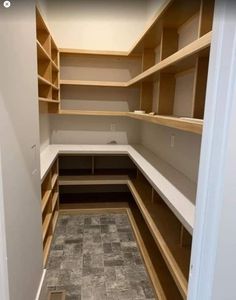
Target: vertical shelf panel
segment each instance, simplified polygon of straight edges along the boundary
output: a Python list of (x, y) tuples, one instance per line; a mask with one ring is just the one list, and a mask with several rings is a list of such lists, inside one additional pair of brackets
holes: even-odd
[(175, 92), (175, 82), (176, 82), (174, 74), (161, 73), (160, 75), (159, 82), (159, 93), (158, 114), (163, 115), (172, 115), (173, 113), (174, 102)]
[(161, 38), (160, 50), (160, 54), (161, 60), (165, 59), (166, 58), (174, 53), (178, 50), (178, 35), (177, 28), (163, 28), (163, 30)]
[[(140, 109), (143, 110), (148, 113), (152, 111), (153, 95), (153, 83), (151, 82), (141, 82), (140, 87)], [(155, 63), (155, 53), (154, 49), (144, 49), (142, 55), (142, 71), (144, 71), (148, 69), (154, 65)]]
[(207, 81), (208, 71), (208, 67), (209, 59), (206, 57), (199, 57), (197, 59), (195, 71), (194, 87), (193, 96), (194, 107), (193, 108), (193, 117), (196, 118), (203, 119), (204, 115), (205, 100), (206, 92)]
[(154, 49), (145, 49), (143, 50), (142, 59), (142, 72), (148, 69), (154, 65), (155, 63), (155, 53)]
[(200, 12), (199, 25), (199, 38), (201, 37), (212, 30), (213, 19), (214, 9), (214, 5), (215, 1), (213, 0), (201, 0)]
[(144, 112), (148, 113), (152, 111), (153, 93), (153, 83), (151, 82), (143, 82), (141, 83), (140, 94), (140, 109), (146, 111)]

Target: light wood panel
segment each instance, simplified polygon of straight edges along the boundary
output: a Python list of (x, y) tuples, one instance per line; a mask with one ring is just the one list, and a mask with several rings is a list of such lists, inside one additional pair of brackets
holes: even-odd
[(52, 213), (48, 213), (45, 218), (43, 224), (43, 240), (44, 240), (47, 234), (47, 232), (49, 228), (52, 216)]
[[(167, 267), (163, 258), (143, 217), (137, 205), (133, 201), (129, 204), (134, 219), (136, 223), (144, 244), (150, 258), (153, 269), (151, 269), (158, 277), (158, 282), (161, 286), (161, 290), (157, 290), (156, 291), (157, 297), (159, 296), (158, 300), (167, 299), (182, 300), (183, 298), (180, 293)], [(159, 284), (155, 285), (155, 281), (152, 280), (151, 275), (152, 274), (149, 270), (149, 274), (154, 286), (157, 289)], [(149, 262), (146, 262), (146, 258), (147, 257), (143, 256), (147, 266)]]
[(173, 54), (178, 51), (178, 35), (177, 28), (163, 28), (161, 39), (160, 48), (160, 59), (163, 60)]
[(145, 49), (143, 50), (142, 59), (142, 72), (148, 69), (154, 65), (155, 63), (155, 53), (154, 49)]
[(42, 219), (42, 229), (43, 233), (42, 237), (43, 241), (43, 254), (44, 266), (45, 266), (51, 243), (58, 215), (59, 204), (58, 199), (59, 199), (58, 184), (58, 164), (57, 159), (51, 167), (41, 185), (42, 197), (41, 203)]
[(59, 181), (59, 185), (65, 186), (66, 185), (118, 185), (127, 184), (127, 180), (130, 178), (128, 176), (120, 175), (108, 175), (110, 176), (102, 175), (89, 175), (87, 176), (60, 176)]
[(60, 84), (63, 85), (75, 85), (88, 86), (92, 86), (109, 87), (125, 87), (128, 85), (124, 82), (120, 82), (102, 81), (93, 81), (75, 80), (60, 80)]
[(151, 116), (153, 115), (144, 114), (128, 113), (130, 117), (136, 119), (144, 121), (151, 123), (157, 124), (169, 127), (174, 128), (185, 131), (192, 132), (198, 134), (202, 134), (203, 122), (202, 120), (197, 120), (189, 118), (185, 118), (170, 116), (165, 116), (157, 115)]
[(61, 109), (59, 112), (59, 114), (64, 115), (79, 115), (96, 116), (127, 116), (127, 112), (109, 111), (91, 111), (73, 110), (65, 110)]
[[(148, 198), (148, 192), (147, 187), (143, 189), (143, 193), (141, 188), (137, 191), (138, 186), (136, 182), (135, 183), (129, 181), (128, 185), (132, 194), (133, 195), (146, 222), (156, 242), (171, 273), (184, 299), (188, 298), (187, 297), (187, 280), (182, 271), (174, 256), (170, 249), (169, 245), (167, 244), (162, 232), (161, 232), (157, 222), (158, 220), (157, 214), (159, 210), (155, 210), (155, 215), (151, 213), (145, 205), (144, 203), (148, 201), (147, 196)], [(167, 215), (158, 214), (159, 217), (167, 217)], [(139, 187), (143, 183), (139, 181)], [(156, 220), (154, 222), (154, 215)], [(150, 201), (151, 199), (151, 193), (150, 196)], [(154, 208), (152, 205), (152, 209)], [(141, 197), (140, 193), (141, 191)]]
[(163, 300), (167, 300), (166, 296), (157, 273), (156, 272), (146, 246), (144, 242), (134, 217), (131, 211), (131, 209), (127, 209), (127, 214), (135, 236), (137, 241), (138, 246), (145, 263), (147, 270), (156, 293), (157, 299)]
[(49, 236), (48, 236), (44, 247), (43, 254), (43, 265), (45, 266), (47, 262), (47, 260), (49, 253), (52, 240), (52, 235), (51, 235)]
[(145, 111), (147, 113), (151, 112), (152, 110), (153, 91), (153, 86), (151, 82), (143, 82), (141, 83), (140, 96), (140, 109)]
[(207, 83), (208, 69), (208, 65), (209, 61), (208, 58), (201, 57), (203, 58), (198, 58), (196, 62), (195, 75), (194, 83), (193, 100), (194, 103), (193, 108), (193, 117), (203, 119), (204, 115), (205, 102), (206, 90)]
[(158, 114), (161, 115), (173, 115), (174, 100), (175, 92), (175, 74), (161, 73), (159, 79), (159, 93), (158, 100), (159, 98), (158, 107)]
[(59, 96), (59, 55), (58, 49), (54, 41), (42, 16), (38, 7), (36, 7), (36, 30), (37, 42), (36, 40), (37, 50), (38, 72), (39, 110), (40, 113), (57, 113), (58, 111), (60, 99)]
[(128, 52), (126, 51), (111, 51), (93, 50), (80, 49), (66, 48), (59, 48), (59, 52), (62, 54), (77, 54), (86, 55), (109, 56), (127, 56), (128, 54)]
[(200, 12), (199, 29), (198, 36), (200, 37), (212, 30), (213, 17), (214, 13), (214, 6), (215, 0), (201, 0)]
[(51, 195), (51, 190), (48, 190), (44, 192), (43, 197), (41, 203), (41, 207), (43, 213), (47, 205)]
[(169, 72), (169, 69), (172, 65), (172, 73), (180, 72), (181, 70), (185, 70), (189, 68), (194, 66), (196, 57), (195, 54), (197, 54), (200, 56), (205, 56), (209, 53), (202, 51), (209, 47), (211, 42), (212, 32), (210, 32), (205, 35), (197, 40), (186, 46), (167, 58), (147, 70), (129, 81), (128, 82), (128, 86), (132, 85), (144, 80), (151, 80), (157, 78), (153, 75), (157, 75), (161, 71), (166, 69), (166, 72)]

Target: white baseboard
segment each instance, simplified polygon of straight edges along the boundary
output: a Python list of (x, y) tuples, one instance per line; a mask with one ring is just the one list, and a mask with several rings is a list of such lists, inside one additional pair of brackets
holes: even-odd
[(46, 269), (43, 269), (43, 271), (39, 285), (37, 293), (35, 300), (39, 300), (40, 295), (43, 283), (46, 273)]

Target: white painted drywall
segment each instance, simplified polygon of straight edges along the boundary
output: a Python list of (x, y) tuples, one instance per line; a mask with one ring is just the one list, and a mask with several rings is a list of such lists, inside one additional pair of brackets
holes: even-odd
[(51, 117), (51, 126), (52, 134), (51, 143), (56, 144), (106, 144), (115, 141), (119, 144), (134, 144), (139, 143), (140, 122), (134, 120), (130, 120), (127, 118), (105, 117), (85, 116), (60, 116), (56, 115)]
[(35, 299), (42, 272), (42, 237), (40, 198), (39, 145), (39, 135), (37, 89), (37, 79), (36, 75), (37, 61), (36, 56), (34, 2), (13, 1), (11, 7), (7, 9), (0, 5), (0, 28), (1, 44), (0, 67), (0, 135), (2, 166), (2, 182), (5, 213), (6, 240), (7, 250), (10, 300), (31, 300)]
[[(141, 143), (151, 151), (156, 154), (184, 174), (193, 181), (197, 181), (200, 150), (201, 136), (191, 133), (181, 131), (163, 126), (154, 125), (143, 121), (141, 129)], [(174, 147), (171, 147), (171, 137), (174, 136)]]

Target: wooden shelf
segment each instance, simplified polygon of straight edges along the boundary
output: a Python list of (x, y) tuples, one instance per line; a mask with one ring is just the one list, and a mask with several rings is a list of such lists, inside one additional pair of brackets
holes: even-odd
[(69, 54), (84, 55), (88, 55), (113, 56), (127, 56), (128, 54), (128, 52), (126, 51), (112, 51), (92, 50), (79, 49), (65, 48), (59, 48), (60, 55), (61, 54)]
[(60, 80), (60, 85), (72, 85), (87, 86), (104, 87), (127, 87), (127, 83), (123, 82), (119, 82), (101, 81), (92, 81), (74, 80)]
[(45, 218), (43, 222), (43, 242), (47, 234), (47, 232), (49, 228), (51, 220), (52, 214), (53, 213), (48, 213)]
[(196, 120), (193, 118), (185, 118), (170, 116), (165, 116), (155, 115), (153, 116), (148, 114), (144, 114), (128, 113), (129, 117), (140, 120), (169, 127), (174, 128), (181, 130), (198, 134), (202, 134), (203, 124), (203, 120), (201, 121)]
[(43, 76), (38, 75), (38, 80), (39, 84), (44, 85), (52, 86), (51, 82), (42, 77)]
[(37, 39), (37, 53), (38, 59), (43, 60), (47, 60), (51, 61), (51, 59), (49, 55), (45, 49), (43, 47)]
[(52, 89), (59, 91), (61, 89), (59, 87), (51, 83)]
[(47, 205), (49, 199), (51, 195), (51, 190), (47, 190), (49, 191), (45, 191), (41, 202), (41, 207), (43, 213), (45, 209), (45, 208)]
[(55, 63), (53, 60), (51, 60), (53, 71), (55, 71), (59, 72), (59, 68)]
[(52, 199), (52, 211), (54, 212), (58, 199), (59, 193), (58, 192), (54, 192)]
[(58, 178), (58, 174), (53, 174), (51, 181), (52, 190), (55, 186)]
[(60, 110), (59, 113), (61, 115), (77, 115), (94, 116), (127, 116), (127, 112), (109, 111), (92, 111), (74, 110)]
[(163, 60), (159, 63), (156, 64), (152, 67), (148, 69), (134, 78), (127, 82), (127, 86), (135, 84), (142, 81), (156, 79), (159, 73), (164, 70), (169, 73), (173, 73), (180, 72), (184, 70), (188, 69), (194, 66), (195, 62), (197, 56), (206, 55), (209, 53), (205, 50), (210, 47), (212, 35), (211, 31), (200, 38), (191, 43), (178, 51), (172, 55)]
[(50, 235), (49, 237), (48, 235), (43, 251), (43, 263), (44, 267), (45, 267), (49, 253), (52, 241), (52, 235)]
[(60, 101), (58, 100), (56, 100), (45, 98), (40, 97), (38, 98), (40, 102), (55, 103), (60, 103)]
[[(156, 215), (155, 218), (156, 222), (154, 221), (153, 216), (147, 208), (144, 203), (147, 200), (144, 200), (145, 195), (146, 191), (142, 194), (142, 199), (133, 182), (129, 181), (129, 187), (131, 192), (134, 197), (141, 212), (150, 230), (167, 265), (180, 291), (184, 299), (188, 298), (187, 297), (187, 280), (172, 253), (169, 246), (166, 242), (165, 238), (162, 234), (157, 225), (158, 223), (158, 219)], [(159, 212), (156, 209), (155, 212)], [(187, 252), (184, 250), (183, 248), (183, 252)], [(160, 213), (157, 214), (160, 216)], [(173, 233), (167, 232), (171, 234)]]
[(103, 184), (110, 185), (118, 185), (127, 184), (127, 179), (128, 181), (129, 177), (124, 175), (111, 175), (107, 176), (101, 175), (90, 175), (86, 176), (60, 176), (59, 179), (59, 184), (60, 186), (77, 185), (105, 185)]
[(58, 211), (55, 211), (54, 214), (52, 221), (52, 229), (53, 233), (54, 233), (56, 225), (58, 219), (59, 213)]

